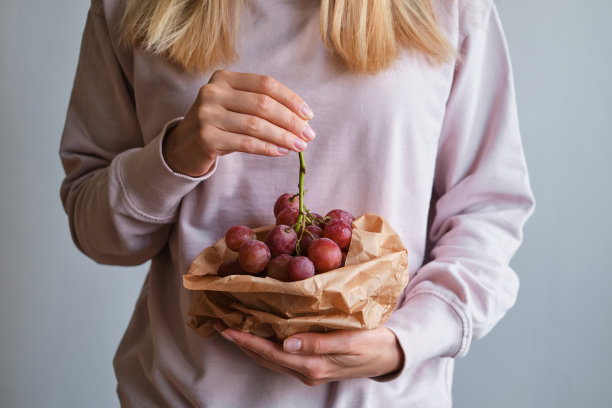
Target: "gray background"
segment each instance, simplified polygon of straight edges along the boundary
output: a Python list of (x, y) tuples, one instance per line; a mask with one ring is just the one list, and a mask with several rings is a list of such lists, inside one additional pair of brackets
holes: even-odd
[[(458, 361), (454, 385), (455, 407), (612, 407), (610, 372), (612, 357), (610, 353), (612, 298), (612, 264), (610, 243), (612, 196), (609, 190), (612, 167), (608, 158), (612, 143), (609, 120), (612, 116), (612, 41), (612, 3), (604, 0), (554, 1), (501, 0), (498, 4), (512, 53), (525, 150), (538, 203), (536, 213), (527, 225), (525, 243), (513, 261), (522, 285), (517, 304), (488, 337), (473, 344), (469, 356)], [(58, 188), (63, 175), (57, 152), (88, 4), (85, 0), (3, 0), (0, 16), (0, 130), (2, 139), (0, 166), (0, 407), (117, 407), (111, 359), (126, 326), (144, 276), (145, 268), (117, 268), (97, 265), (79, 253), (71, 242), (67, 222), (59, 201)]]

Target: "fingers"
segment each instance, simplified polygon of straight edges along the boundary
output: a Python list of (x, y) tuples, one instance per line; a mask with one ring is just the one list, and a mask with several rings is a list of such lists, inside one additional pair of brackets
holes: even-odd
[[(218, 125), (220, 129), (224, 130), (240, 137), (236, 139), (235, 137), (224, 137), (220, 142), (225, 144), (225, 148), (230, 148), (236, 151), (255, 153), (255, 151), (249, 150), (249, 148), (258, 146), (262, 148), (267, 144), (271, 144), (288, 150), (299, 152), (306, 150), (306, 142), (296, 136), (292, 133), (284, 129), (274, 125), (266, 120), (259, 117), (241, 113), (229, 112), (219, 118)], [(248, 141), (244, 138), (253, 139)]]
[[(240, 152), (275, 157), (280, 157), (286, 155), (291, 151), (283, 146), (282, 146), (259, 139), (245, 134), (230, 132), (218, 129), (214, 136), (217, 141), (215, 143), (216, 148), (222, 155), (233, 152)], [(300, 151), (293, 147), (292, 150)]]
[(314, 116), (312, 111), (304, 101), (294, 92), (278, 81), (268, 76), (256, 74), (231, 72), (222, 70), (215, 72), (211, 78), (210, 82), (225, 82), (235, 89), (269, 96), (285, 106), (299, 116), (304, 120), (309, 120)]
[(312, 378), (305, 375), (296, 371), (290, 369), (281, 365), (275, 364), (263, 358), (256, 353), (248, 349), (243, 347), (239, 347), (242, 351), (250, 357), (259, 365), (263, 367), (274, 371), (283, 374), (291, 375), (299, 380), (303, 383), (310, 386), (314, 386), (323, 384), (329, 382), (341, 380), (341, 378)]
[(164, 138), (162, 153), (166, 162), (175, 172), (195, 177), (199, 177), (209, 171), (218, 156), (236, 151), (274, 157), (283, 156), (292, 151), (301, 152), (305, 150), (307, 142), (311, 141), (316, 135), (306, 122), (313, 117), (312, 111), (297, 94), (271, 77), (266, 76), (225, 71), (214, 72), (208, 84), (201, 87), (198, 96), (182, 121), (170, 132)]
[(274, 370), (280, 372), (288, 373), (297, 377), (305, 383), (315, 381), (319, 382), (332, 381), (334, 377), (327, 361), (319, 356), (293, 354), (285, 352), (281, 345), (260, 337), (228, 328), (218, 322), (215, 327), (220, 334), (228, 340), (235, 342), (241, 349), (247, 350), (249, 355), (259, 364), (263, 366)]
[(269, 123), (294, 134), (306, 142), (310, 141), (315, 138), (315, 133), (308, 123), (293, 112), (288, 108), (270, 96), (263, 94), (232, 90), (223, 94), (221, 103), (229, 110), (235, 112), (244, 113), (256, 117), (265, 119)]
[(327, 333), (301, 333), (288, 337), (283, 344), (283, 350), (290, 354), (297, 355), (319, 357), (331, 366), (337, 368), (333, 371), (336, 376), (360, 377), (374, 377), (400, 370), (404, 363), (404, 353), (394, 333), (383, 325), (376, 329), (370, 330), (339, 330)]
[(309, 386), (340, 379), (374, 377), (398, 371), (403, 366), (403, 353), (392, 331), (383, 326), (372, 330), (340, 330), (328, 333), (301, 333), (288, 337), (282, 346), (276, 343), (263, 338), (231, 329), (219, 322), (214, 327), (224, 337), (233, 342), (260, 365), (278, 372), (292, 375)]
[[(305, 149), (306, 144), (300, 141), (308, 142), (314, 139), (315, 133), (308, 123), (281, 103), (269, 95), (233, 89), (221, 84), (208, 84), (201, 88), (198, 100), (200, 120), (215, 124), (225, 130), (236, 133), (240, 133), (263, 139), (292, 150), (301, 151)], [(290, 137), (289, 133), (294, 135), (298, 138)]]
[(289, 337), (283, 342), (283, 347), (286, 352), (292, 353), (313, 354), (317, 355), (334, 354), (349, 354), (352, 350), (352, 343), (353, 331), (339, 330), (327, 333), (300, 333)]
[[(209, 83), (201, 88), (196, 103), (199, 122), (204, 125), (208, 125), (208, 129), (217, 129), (235, 134), (249, 136), (258, 140), (233, 137), (227, 139), (219, 134), (211, 135), (208, 131), (204, 137), (213, 150), (230, 152), (237, 151), (274, 156), (286, 154), (285, 149), (300, 152), (305, 150), (308, 142), (315, 138), (315, 133), (305, 119), (283, 103), (296, 106), (303, 103), (297, 95), (281, 84), (271, 79), (263, 80), (261, 75), (216, 71)], [(273, 148), (267, 144), (275, 144), (278, 148)], [(269, 92), (267, 94), (252, 91)], [(269, 143), (262, 143), (257, 140)]]

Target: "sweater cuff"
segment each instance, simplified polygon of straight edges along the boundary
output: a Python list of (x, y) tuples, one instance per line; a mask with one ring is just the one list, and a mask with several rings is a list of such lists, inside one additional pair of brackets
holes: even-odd
[(400, 376), (406, 371), (426, 360), (436, 357), (458, 357), (466, 354), (470, 339), (469, 324), (463, 313), (452, 303), (439, 294), (432, 292), (421, 292), (413, 295), (406, 300), (402, 307), (396, 310), (384, 324), (388, 328), (393, 331), (397, 338), (404, 354), (404, 364), (400, 370), (384, 376), (373, 378), (377, 381), (390, 381)]
[(182, 198), (189, 193), (202, 181), (210, 177), (215, 171), (217, 167), (217, 160), (205, 175), (198, 177), (192, 177), (174, 172), (164, 160), (162, 152), (163, 139), (169, 130), (178, 124), (183, 118), (177, 118), (166, 123), (161, 132), (144, 147), (132, 149), (126, 151), (117, 156), (116, 172), (124, 197), (134, 214), (149, 221), (168, 222), (173, 220), (177, 215)]

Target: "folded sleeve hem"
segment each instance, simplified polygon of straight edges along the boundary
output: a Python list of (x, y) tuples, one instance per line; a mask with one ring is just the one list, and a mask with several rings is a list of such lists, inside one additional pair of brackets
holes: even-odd
[(407, 297), (402, 307), (396, 310), (384, 325), (394, 333), (404, 354), (404, 362), (402, 368), (396, 372), (372, 379), (376, 381), (383, 382), (394, 380), (407, 370), (430, 358), (439, 357), (460, 357), (466, 353), (471, 339), (471, 332), (469, 321), (461, 309), (456, 304), (441, 293), (430, 291), (420, 291)]
[(217, 161), (216, 159), (211, 167), (204, 175), (196, 177), (192, 177), (172, 170), (165, 160), (163, 156), (163, 152), (162, 148), (164, 139), (169, 132), (181, 122), (185, 118), (179, 117), (167, 122), (159, 136), (161, 138), (158, 145), (158, 153), (163, 165), (168, 172), (173, 174), (178, 177), (193, 181), (198, 183), (208, 178), (216, 171), (218, 159)]
[(129, 207), (135, 216), (151, 221), (166, 222), (171, 221), (176, 217), (182, 198), (193, 190), (199, 183), (208, 178), (215, 172), (217, 165), (216, 160), (213, 166), (205, 175), (198, 177), (192, 177), (173, 171), (164, 160), (162, 152), (163, 139), (169, 130), (173, 128), (183, 118), (177, 118), (168, 122), (154, 139), (142, 148), (135, 148), (126, 151), (117, 156), (116, 165), (116, 176), (124, 197)]

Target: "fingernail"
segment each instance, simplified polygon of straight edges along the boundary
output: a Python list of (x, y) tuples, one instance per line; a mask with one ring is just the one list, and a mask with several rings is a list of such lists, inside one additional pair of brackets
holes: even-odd
[(301, 110), (302, 114), (309, 119), (310, 119), (315, 116), (314, 115), (314, 114), (310, 108), (307, 104), (303, 104)]
[(309, 125), (305, 125), (302, 130), (302, 133), (304, 137), (310, 141), (310, 140), (314, 139), (316, 135), (314, 131)]
[(289, 150), (283, 147), (278, 147), (278, 150), (279, 154), (285, 155), (289, 153)]
[(285, 351), (290, 352), (296, 352), (300, 350), (302, 346), (302, 342), (301, 339), (295, 338), (289, 338), (284, 341), (283, 347)]
[(303, 151), (306, 147), (306, 143), (300, 139), (296, 138), (294, 144), (294, 145), (299, 151)]
[(220, 332), (220, 335), (226, 339), (227, 340), (233, 343), (235, 343), (235, 341), (231, 336), (224, 332)]
[(223, 337), (227, 340), (233, 343), (235, 343), (235, 341), (229, 334), (225, 333), (225, 326), (219, 322), (216, 322), (214, 325), (215, 330)]

